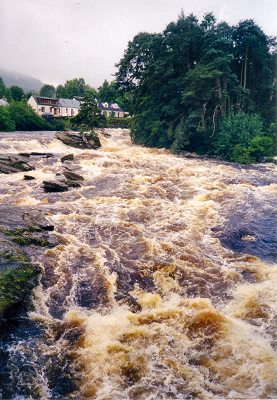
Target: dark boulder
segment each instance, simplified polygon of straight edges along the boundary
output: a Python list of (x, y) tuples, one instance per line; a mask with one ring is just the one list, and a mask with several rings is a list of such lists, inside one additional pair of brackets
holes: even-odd
[(69, 187), (77, 188), (82, 186), (81, 185), (79, 182), (75, 181), (68, 181), (70, 180), (66, 181), (66, 183), (68, 186)]
[(47, 181), (43, 181), (43, 188), (45, 192), (64, 192), (68, 190), (68, 185), (65, 183), (61, 182)]
[(35, 180), (36, 178), (30, 175), (24, 175), (24, 180), (30, 181), (31, 180)]
[(82, 181), (85, 179), (82, 176), (74, 172), (70, 171), (69, 172), (68, 170), (64, 172), (64, 176), (65, 176), (67, 180), (72, 181)]
[(61, 162), (64, 163), (66, 161), (70, 161), (74, 160), (74, 156), (73, 154), (69, 154), (67, 155), (66, 155), (62, 157), (61, 158)]
[(79, 132), (71, 131), (67, 132), (58, 132), (55, 136), (65, 144), (69, 146), (80, 148), (91, 149), (97, 149), (102, 146), (101, 145), (100, 140), (96, 132), (92, 131), (86, 132)]

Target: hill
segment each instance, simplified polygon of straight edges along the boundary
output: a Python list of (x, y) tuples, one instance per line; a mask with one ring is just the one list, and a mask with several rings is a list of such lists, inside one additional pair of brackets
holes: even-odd
[(29, 76), (18, 72), (5, 70), (5, 69), (0, 68), (0, 76), (3, 80), (6, 86), (9, 87), (13, 85), (16, 85), (21, 87), (26, 91), (39, 91), (41, 87), (42, 87), (44, 83), (38, 79)]

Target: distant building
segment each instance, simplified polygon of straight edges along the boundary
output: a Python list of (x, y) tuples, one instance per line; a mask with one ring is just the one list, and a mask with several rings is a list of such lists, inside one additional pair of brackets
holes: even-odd
[(59, 114), (59, 108), (58, 99), (50, 98), (39, 96), (31, 96), (28, 101), (28, 103), (38, 114), (42, 116), (45, 115), (49, 115), (58, 116)]
[(80, 108), (80, 102), (75, 99), (64, 99), (62, 98), (58, 99), (50, 98), (39, 96), (31, 96), (27, 103), (40, 115), (43, 116), (65, 117), (69, 116), (70, 117), (76, 116), (79, 112)]
[(98, 108), (100, 109), (102, 115), (104, 115), (108, 117), (123, 118), (125, 115), (125, 113), (123, 109), (116, 103), (103, 102), (99, 102), (98, 104)]
[(8, 103), (6, 98), (2, 98), (1, 100), (0, 98), (0, 106), (7, 106), (10, 104)]
[(79, 112), (80, 108), (80, 101), (74, 98), (75, 99), (69, 99), (59, 98), (58, 102), (59, 106), (59, 115), (64, 117), (69, 116), (74, 117), (72, 116), (76, 116)]
[[(81, 104), (82, 98), (67, 99), (63, 98), (58, 99), (39, 96), (31, 96), (28, 101), (28, 103), (39, 115), (47, 117), (51, 116), (58, 117), (74, 117), (79, 113)], [(102, 102), (98, 102), (97, 104), (102, 114), (108, 117), (123, 118), (126, 114), (122, 108), (116, 103)]]

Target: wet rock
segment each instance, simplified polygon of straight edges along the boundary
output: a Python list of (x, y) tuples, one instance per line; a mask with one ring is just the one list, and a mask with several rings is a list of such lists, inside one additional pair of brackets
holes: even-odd
[(66, 181), (66, 184), (70, 187), (77, 188), (81, 187), (81, 184), (79, 182), (75, 181)]
[(91, 149), (97, 149), (102, 146), (101, 145), (100, 140), (96, 132), (92, 131), (86, 132), (77, 132), (73, 131), (65, 132), (58, 132), (55, 136), (65, 144), (73, 147)]
[(8, 155), (0, 155), (0, 173), (8, 174), (13, 173), (34, 170), (35, 168), (26, 161), (26, 158), (16, 155), (12, 154)]
[(70, 161), (74, 160), (74, 156), (73, 154), (69, 154), (67, 155), (66, 155), (62, 157), (61, 158), (61, 162), (64, 163), (66, 161)]
[(26, 313), (30, 304), (30, 298), (32, 290), (37, 284), (40, 269), (36, 264), (31, 261), (31, 256), (40, 255), (44, 252), (45, 247), (53, 247), (59, 243), (52, 234), (50, 236), (48, 231), (54, 230), (54, 226), (48, 222), (40, 211), (25, 210), (19, 207), (8, 205), (2, 205), (0, 209), (0, 336), (10, 329), (17, 320)]
[(32, 156), (36, 157), (47, 158), (54, 157), (54, 154), (53, 153), (45, 152), (34, 152), (26, 153), (28, 152), (25, 152), (17, 154), (22, 157), (26, 157), (30, 158)]
[(37, 210), (38, 211), (26, 212), (24, 213), (22, 217), (24, 222), (29, 226), (27, 227), (31, 227), (35, 229), (39, 229), (47, 231), (53, 231), (54, 229), (54, 225), (48, 222), (47, 220), (41, 212)]
[(42, 158), (50, 158), (54, 157), (54, 154), (53, 153), (49, 153), (35, 152), (31, 152), (30, 155), (33, 156), (38, 156)]
[(64, 183), (60, 182), (48, 181), (43, 181), (43, 188), (45, 192), (64, 192), (68, 190), (68, 185)]
[(65, 170), (64, 175), (67, 179), (67, 180), (72, 181), (81, 181), (79, 180), (83, 181), (85, 179), (82, 176), (74, 172), (70, 171), (66, 171)]
[(27, 254), (10, 243), (3, 244), (1, 241), (0, 262), (0, 329), (10, 319), (14, 318), (18, 313), (20, 311), (28, 306), (32, 289), (36, 286), (40, 270), (38, 266), (32, 264)]
[(31, 180), (35, 180), (36, 178), (30, 175), (24, 175), (24, 180), (30, 181)]

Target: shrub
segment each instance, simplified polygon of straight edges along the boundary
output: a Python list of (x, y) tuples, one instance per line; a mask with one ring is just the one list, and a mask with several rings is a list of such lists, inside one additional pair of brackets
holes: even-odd
[[(248, 147), (253, 137), (262, 135), (263, 131), (263, 124), (261, 118), (258, 114), (252, 114), (238, 113), (236, 114), (222, 119), (218, 136), (217, 140), (215, 144), (215, 153), (223, 157), (223, 158), (232, 159), (237, 152), (241, 152), (243, 146), (244, 147)], [(241, 145), (241, 147), (235, 148), (237, 145)]]
[(249, 164), (253, 162), (254, 162), (254, 160), (251, 156), (248, 148), (242, 145), (238, 144), (239, 145), (235, 145), (232, 149), (232, 152), (230, 158), (231, 161), (236, 162), (242, 164)]
[(131, 118), (125, 118), (127, 117), (122, 118), (118, 118), (108, 117), (107, 120), (107, 124), (109, 128), (119, 128), (126, 129), (130, 127), (131, 122)]
[(0, 106), (0, 131), (14, 131), (16, 127), (14, 122), (9, 111), (9, 107), (4, 106)]
[(48, 123), (33, 110), (27, 103), (23, 102), (14, 102), (8, 106), (9, 111), (12, 118), (15, 124), (17, 130), (29, 131), (44, 130), (50, 130)]
[(255, 160), (257, 162), (263, 161), (274, 156), (275, 152), (275, 146), (273, 138), (268, 136), (256, 136), (251, 140), (249, 148), (249, 153)]

